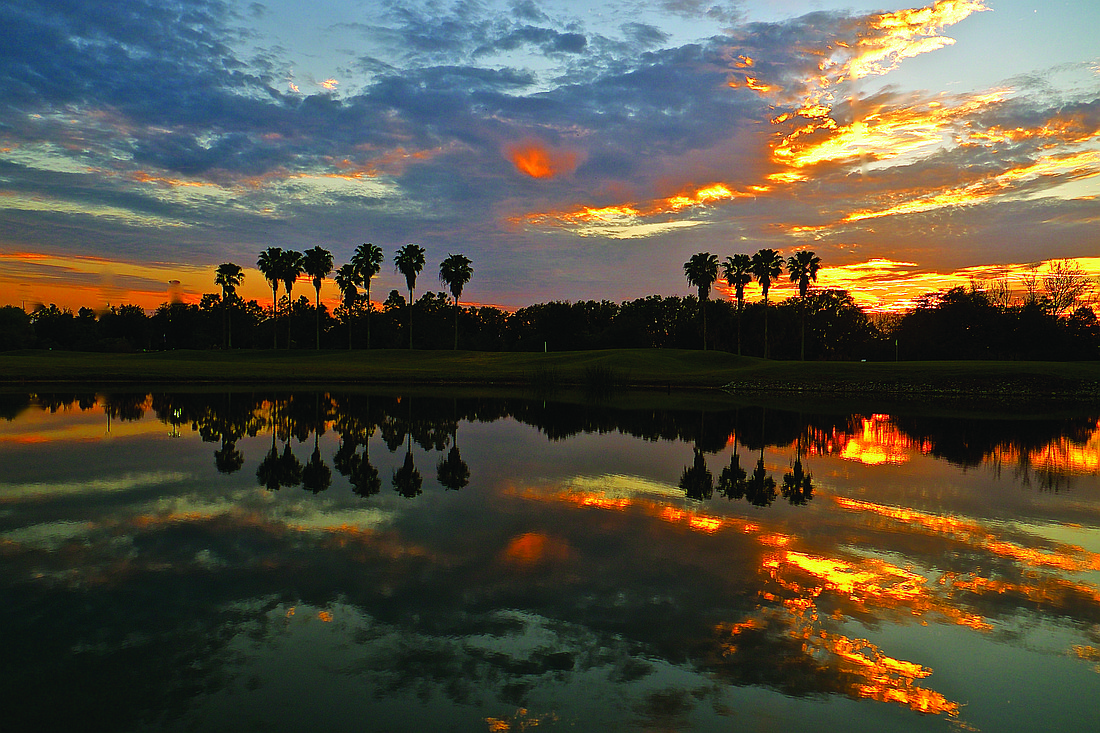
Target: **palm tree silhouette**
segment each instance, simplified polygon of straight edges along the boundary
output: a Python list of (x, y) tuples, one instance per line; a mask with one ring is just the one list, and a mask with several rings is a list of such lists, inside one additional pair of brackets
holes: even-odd
[(271, 286), (273, 291), (273, 308), (272, 312), (273, 334), (273, 348), (277, 349), (277, 306), (278, 298), (277, 294), (279, 285), (282, 278), (281, 265), (284, 258), (283, 251), (280, 247), (269, 247), (260, 253), (257, 263), (257, 267)]
[(304, 270), (304, 258), (301, 253), (291, 250), (284, 250), (280, 259), (279, 270), (279, 278), (283, 283), (288, 295), (288, 328), (287, 349), (291, 347), (291, 325), (292, 289), (295, 282)]
[(457, 350), (458, 338), (458, 325), (459, 301), (464, 285), (470, 281), (473, 273), (470, 260), (463, 255), (452, 254), (440, 263), (439, 278), (440, 282), (448, 287), (455, 301), (454, 340), (453, 350)]
[(718, 256), (705, 252), (694, 254), (683, 266), (688, 283), (698, 288), (700, 309), (703, 323), (703, 350), (706, 351), (706, 311), (705, 306), (712, 284), (717, 280), (718, 268)]
[(352, 350), (352, 315), (358, 295), (358, 277), (353, 264), (347, 262), (335, 271), (334, 280), (341, 293), (342, 300), (344, 307), (347, 312), (348, 330), (349, 337), (348, 342), (348, 349)]
[(751, 271), (762, 288), (764, 297), (764, 358), (769, 358), (768, 327), (768, 295), (771, 284), (781, 274), (783, 262), (781, 255), (775, 250), (765, 248), (760, 250), (751, 257)]
[(803, 250), (791, 255), (787, 261), (787, 268), (791, 282), (797, 282), (799, 287), (801, 320), (801, 341), (800, 356), (801, 360), (805, 360), (805, 306), (807, 291), (811, 280), (815, 282), (820, 265), (820, 259), (813, 251)]
[(333, 270), (333, 258), (331, 253), (318, 245), (305, 251), (302, 261), (303, 270), (312, 280), (316, 294), (316, 350), (320, 349), (320, 319), (319, 296), (322, 282)]
[(397, 250), (394, 261), (396, 270), (401, 272), (405, 277), (409, 291), (408, 312), (409, 344), (409, 350), (413, 348), (412, 314), (413, 298), (413, 291), (417, 275), (422, 270), (425, 263), (425, 249), (415, 244), (409, 243)]
[(752, 274), (751, 270), (752, 264), (751, 258), (745, 254), (738, 254), (727, 258), (723, 264), (723, 274), (729, 286), (734, 288), (737, 305), (737, 353), (740, 357), (742, 352), (741, 323), (745, 287), (752, 282)]
[(223, 331), (223, 340), (227, 349), (231, 349), (231, 323), (228, 317), (228, 307), (231, 300), (235, 298), (237, 288), (244, 279), (244, 273), (241, 267), (233, 263), (223, 263), (215, 270), (215, 284), (221, 287), (222, 291)]
[(370, 316), (373, 306), (370, 297), (370, 287), (372, 278), (379, 273), (384, 257), (381, 248), (370, 243), (363, 243), (356, 248), (351, 260), (357, 280), (357, 284), (361, 285), (365, 288), (367, 297), (366, 338), (366, 348), (370, 349)]

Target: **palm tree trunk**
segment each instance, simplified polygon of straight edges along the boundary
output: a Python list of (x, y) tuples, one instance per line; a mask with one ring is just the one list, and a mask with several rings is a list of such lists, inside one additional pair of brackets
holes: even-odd
[(370, 317), (372, 309), (372, 304), (370, 298), (369, 278), (366, 285), (367, 304), (366, 302), (367, 309), (366, 320), (366, 347), (369, 351), (371, 345), (370, 336)]
[(805, 359), (805, 310), (804, 295), (801, 301), (801, 337), (800, 358), (803, 362)]
[(455, 302), (454, 331), (454, 343), (453, 350), (457, 351), (458, 337), (458, 319), (459, 309), (458, 300), (456, 297)]
[(413, 318), (413, 313), (412, 309), (413, 303), (413, 291), (411, 287), (408, 305), (409, 313), (408, 318), (409, 340), (409, 349), (412, 350), (413, 346), (413, 326), (412, 322)]
[(706, 332), (707, 321), (706, 316), (706, 299), (700, 298), (700, 306), (702, 314), (703, 327), (702, 336), (702, 350), (707, 351)]
[(764, 316), (764, 350), (763, 355), (766, 360), (769, 356), (768, 329), (768, 302), (767, 293), (765, 293), (764, 304), (765, 309)]
[(292, 313), (292, 307), (293, 301), (291, 300), (292, 296), (292, 291), (288, 288), (288, 294), (287, 323), (288, 335), (286, 348), (289, 350), (291, 347), (291, 335), (292, 321), (291, 317)]
[(319, 293), (320, 289), (319, 286), (316, 290), (316, 306), (315, 310), (316, 322), (316, 350), (319, 350), (320, 346), (319, 337), (319, 323), (320, 319), (319, 300)]
[(272, 349), (278, 349), (278, 287), (272, 287)]
[(737, 352), (738, 356), (742, 356), (741, 332), (742, 301), (738, 300), (737, 323)]

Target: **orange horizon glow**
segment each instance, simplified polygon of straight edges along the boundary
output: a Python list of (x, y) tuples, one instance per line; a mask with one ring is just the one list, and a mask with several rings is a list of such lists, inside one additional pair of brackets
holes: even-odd
[[(54, 304), (74, 311), (87, 306), (100, 313), (109, 305), (135, 304), (149, 312), (170, 301), (170, 280), (180, 280), (180, 301), (196, 305), (204, 293), (221, 293), (213, 283), (216, 264), (204, 266), (161, 263), (141, 265), (97, 257), (69, 257), (33, 252), (0, 253), (0, 290), (8, 294), (7, 303), (32, 311), (37, 304)], [(913, 307), (921, 296), (958, 287), (970, 287), (972, 281), (987, 282), (1005, 280), (1016, 298), (1023, 292), (1026, 277), (1042, 277), (1059, 258), (1039, 262), (973, 266), (950, 272), (922, 271), (916, 263), (875, 258), (846, 264), (823, 266), (812, 288), (847, 290), (858, 305), (871, 313), (901, 313)], [(245, 277), (237, 293), (245, 300), (254, 300), (268, 311), (271, 306), (271, 288), (255, 267), (244, 267)], [(712, 201), (751, 194), (738, 194), (717, 183), (666, 200), (682, 207), (704, 205)], [(637, 209), (610, 207), (600, 210), (588, 210), (577, 216), (607, 221), (638, 215)], [(798, 295), (797, 285), (783, 276), (770, 287), (769, 298), (772, 303)], [(331, 276), (322, 282), (321, 299), (331, 313), (343, 301)], [(1100, 276), (1100, 257), (1066, 258), (1091, 277)], [(511, 305), (463, 298), (463, 307), (494, 307), (509, 312), (533, 303)], [(311, 281), (303, 274), (293, 291), (294, 298), (304, 295), (313, 303), (314, 293)], [(714, 285), (715, 292), (732, 301), (734, 293), (721, 277)], [(148, 283), (155, 281), (163, 284), (159, 291), (147, 287), (127, 287), (127, 282)], [(15, 274), (27, 263), (44, 272), (39, 275)], [(749, 301), (761, 292), (755, 281), (745, 289)], [(371, 298), (376, 310), (380, 309), (383, 299)], [(379, 288), (372, 289), (372, 296), (382, 294)], [(286, 297), (285, 289), (280, 286), (280, 298)]]

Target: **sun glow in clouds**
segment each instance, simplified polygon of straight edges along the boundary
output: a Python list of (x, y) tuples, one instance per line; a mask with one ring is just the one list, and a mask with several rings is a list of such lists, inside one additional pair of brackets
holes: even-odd
[(529, 139), (509, 147), (506, 151), (506, 155), (518, 171), (536, 179), (551, 179), (574, 171), (581, 157), (576, 152), (556, 149), (535, 140)]

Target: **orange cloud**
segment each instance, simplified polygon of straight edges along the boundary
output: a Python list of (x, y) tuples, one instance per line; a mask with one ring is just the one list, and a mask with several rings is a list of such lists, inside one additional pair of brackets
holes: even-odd
[(518, 171), (537, 179), (548, 179), (573, 172), (579, 162), (577, 153), (572, 151), (555, 149), (535, 140), (526, 140), (509, 147), (506, 151), (506, 155)]

